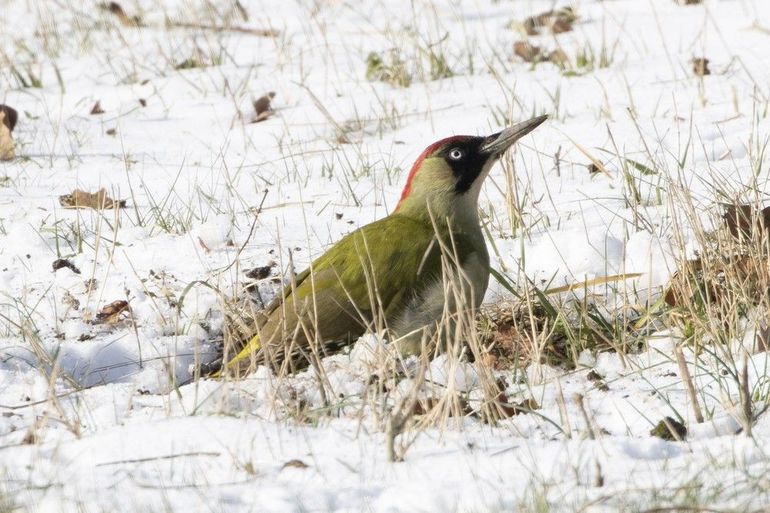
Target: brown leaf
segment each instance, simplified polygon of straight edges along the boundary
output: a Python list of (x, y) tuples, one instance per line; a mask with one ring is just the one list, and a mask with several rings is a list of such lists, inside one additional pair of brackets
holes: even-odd
[(84, 281), (85, 292), (87, 293), (91, 293), (92, 291), (96, 289), (98, 283), (96, 279), (94, 278), (90, 278)]
[(118, 322), (122, 313), (130, 311), (129, 303), (125, 300), (117, 300), (104, 306), (97, 314), (93, 322), (96, 324), (113, 324)]
[(730, 298), (728, 282), (740, 283), (748, 291), (755, 291), (755, 296), (751, 300), (758, 302), (764, 297), (767, 269), (767, 258), (750, 255), (734, 254), (732, 255), (721, 255), (718, 262), (709, 261), (706, 265), (700, 258), (688, 261), (682, 268), (676, 271), (669, 282), (664, 298), (665, 302), (670, 306), (676, 307), (691, 308), (694, 303), (702, 303), (714, 305), (724, 305)]
[(256, 280), (261, 280), (269, 277), (271, 273), (271, 265), (262, 266), (258, 267), (245, 271), (245, 275), (249, 278)]
[(77, 189), (71, 193), (59, 196), (59, 200), (61, 205), (66, 208), (89, 208), (98, 209), (121, 208), (125, 208), (126, 204), (126, 200), (114, 200), (107, 195), (106, 190), (102, 188), (98, 192), (92, 193)]
[(709, 60), (705, 58), (692, 58), (693, 71), (695, 75), (700, 77), (712, 74), (709, 69)]
[(102, 108), (100, 104), (100, 101), (97, 100), (95, 104), (93, 106), (90, 112), (90, 115), (97, 115), (102, 114), (105, 112)]
[(664, 300), (669, 306), (676, 307), (685, 307), (692, 302), (694, 291), (694, 284), (691, 275), (698, 274), (702, 266), (700, 259), (695, 259), (686, 263), (683, 269), (679, 269), (674, 273), (669, 281), (668, 286), (664, 295)]
[(62, 303), (70, 308), (74, 310), (79, 310), (80, 305), (80, 301), (76, 298), (66, 289), (62, 298)]
[(516, 415), (529, 413), (540, 408), (539, 404), (534, 399), (530, 398), (517, 403), (512, 404), (507, 402), (499, 402), (498, 404), (499, 412), (502, 414), (503, 418), (509, 418)]
[(547, 57), (547, 60), (556, 65), (562, 67), (566, 66), (569, 62), (569, 59), (567, 55), (564, 51), (560, 49), (556, 49), (549, 53)]
[(686, 426), (672, 417), (666, 416), (654, 427), (650, 430), (650, 435), (669, 441), (681, 441), (685, 439), (687, 435), (687, 430)]
[(764, 231), (770, 230), (770, 206), (758, 211), (754, 205), (743, 204), (745, 205), (723, 205), (725, 208), (725, 212), (722, 217), (731, 235), (737, 239), (760, 240)]
[(252, 121), (254, 123), (260, 122), (271, 116), (274, 112), (271, 105), (271, 100), (275, 97), (276, 93), (271, 91), (262, 96), (253, 102), (253, 105), (255, 113), (254, 117)]
[(541, 61), (543, 57), (540, 47), (533, 45), (526, 41), (516, 41), (513, 46), (514, 54), (526, 62), (532, 63)]
[(554, 34), (558, 34), (571, 31), (573, 22), (564, 18), (556, 18), (550, 26), (551, 32)]
[(119, 3), (114, 1), (112, 1), (107, 4), (102, 4), (100, 7), (107, 10), (112, 14), (117, 17), (118, 21), (124, 26), (129, 27), (137, 27), (141, 26), (141, 19), (137, 16), (129, 17)]
[(3, 123), (8, 129), (11, 133), (13, 131), (17, 122), (18, 118), (18, 114), (16, 110), (9, 106), (0, 103), (0, 110), (4, 115)]
[(609, 387), (604, 380), (604, 376), (603, 376), (595, 370), (593, 368), (585, 377), (590, 381), (595, 382), (595, 388), (601, 391), (608, 391)]
[(412, 415), (425, 415), (439, 404), (439, 400), (433, 397), (425, 397), (427, 398), (422, 398), (415, 402), (410, 413)]
[(235, 0), (234, 5), (237, 10), (244, 21), (248, 22), (249, 20), (249, 16), (247, 11), (244, 6), (243, 6), (239, 0)]
[(15, 153), (13, 139), (11, 135), (11, 130), (9, 127), (11, 121), (6, 121), (6, 112), (0, 109), (0, 161), (11, 160), (15, 157)]
[(291, 459), (282, 465), (282, 470), (286, 468), (298, 468), (302, 469), (310, 467), (309, 466), (301, 460), (297, 459)]
[(35, 425), (30, 427), (25, 434), (21, 441), (21, 444), (26, 445), (32, 445), (36, 444), (40, 441), (40, 437), (37, 433), (37, 422)]
[(534, 16), (529, 17), (525, 19), (522, 25), (528, 35), (535, 35), (539, 34), (541, 28), (549, 28), (554, 35), (572, 30), (573, 23), (577, 20), (577, 16), (571, 7), (564, 8), (546, 11)]
[(57, 259), (52, 263), (52, 267), (54, 272), (60, 269), (64, 268), (68, 268), (76, 274), (80, 274), (81, 272), (72, 262), (66, 259)]

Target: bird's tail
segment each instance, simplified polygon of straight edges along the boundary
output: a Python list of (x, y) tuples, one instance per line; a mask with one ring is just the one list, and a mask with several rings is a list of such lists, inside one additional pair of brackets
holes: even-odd
[(220, 368), (215, 372), (208, 375), (213, 378), (221, 378), (227, 375), (241, 376), (246, 374), (253, 363), (253, 357), (262, 346), (259, 334), (253, 336), (245, 346), (231, 359), (225, 363), (223, 361)]

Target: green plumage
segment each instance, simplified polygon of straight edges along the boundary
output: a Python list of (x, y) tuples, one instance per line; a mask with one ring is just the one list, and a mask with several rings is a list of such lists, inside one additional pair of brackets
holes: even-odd
[[(346, 236), (313, 263), (310, 268), (299, 274), (267, 308), (267, 317), (257, 334), (228, 365), (230, 370), (242, 375), (255, 364), (269, 363), (276, 367), (285, 363), (291, 367), (304, 366), (312, 353), (311, 344), (320, 343), (315, 349), (322, 357), (327, 352), (355, 341), (368, 330), (386, 328), (395, 330), (408, 308), (415, 306), (427, 288), (442, 280), (442, 246), (431, 223), (396, 213), (366, 226)], [(477, 253), (469, 239), (463, 233), (441, 236), (444, 247), (452, 247), (451, 252), (457, 255), (444, 260), (462, 264), (470, 254)], [(286, 360), (287, 352), (293, 356)]]

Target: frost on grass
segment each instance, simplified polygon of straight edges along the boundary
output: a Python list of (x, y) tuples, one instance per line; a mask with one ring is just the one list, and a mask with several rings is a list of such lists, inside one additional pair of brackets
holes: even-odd
[[(176, 511), (201, 509), (236, 511), (462, 511), (692, 510), (759, 511), (767, 507), (768, 368), (767, 239), (768, 27), (769, 9), (759, 1), (742, 10), (729, 2), (529, 2), (394, 2), (259, 2), (114, 2), (91, 6), (10, 0), (0, 17), (3, 105), (0, 138), (0, 511)], [(451, 134), (492, 134), (508, 123), (547, 112), (551, 120), (496, 166), (483, 191), (480, 208), (495, 272), (473, 340), (433, 359), (397, 361), (374, 335), (296, 375), (279, 378), (263, 367), (241, 382), (201, 379), (197, 370), (217, 359), (230, 301), (268, 302), (288, 277), (343, 235), (392, 211), (411, 162), (428, 143)], [(686, 427), (684, 441), (664, 440), (650, 434), (664, 418)], [(397, 432), (387, 431), (395, 411), (405, 416)]]

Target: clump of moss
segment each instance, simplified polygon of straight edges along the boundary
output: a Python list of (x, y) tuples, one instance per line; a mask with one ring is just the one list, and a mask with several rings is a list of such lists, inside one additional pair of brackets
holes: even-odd
[(650, 435), (669, 441), (681, 441), (685, 439), (687, 434), (687, 429), (685, 425), (671, 417), (667, 416), (657, 424), (654, 428), (650, 430)]

